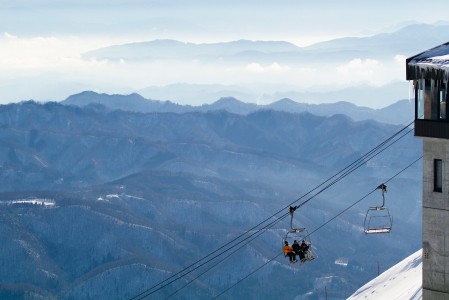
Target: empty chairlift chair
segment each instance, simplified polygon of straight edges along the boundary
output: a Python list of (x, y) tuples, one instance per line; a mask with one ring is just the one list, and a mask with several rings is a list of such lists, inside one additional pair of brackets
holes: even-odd
[(392, 228), (393, 219), (389, 212), (388, 208), (385, 205), (385, 198), (386, 188), (387, 188), (385, 184), (381, 184), (376, 188), (381, 189), (382, 193), (382, 206), (377, 206), (369, 207), (365, 216), (364, 229), (365, 234), (372, 234), (389, 233)]

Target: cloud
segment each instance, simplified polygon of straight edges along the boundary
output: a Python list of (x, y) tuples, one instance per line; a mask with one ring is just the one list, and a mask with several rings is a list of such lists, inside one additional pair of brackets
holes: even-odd
[(338, 83), (348, 86), (354, 84), (366, 83), (375, 86), (381, 86), (396, 81), (401, 81), (405, 79), (405, 73), (404, 75), (405, 65), (403, 62), (404, 57), (400, 55), (396, 55), (394, 58), (382, 61), (368, 58), (364, 59), (356, 58), (343, 65), (338, 65), (332, 70), (335, 75), (334, 80)]
[(404, 55), (398, 55), (400, 54), (394, 56), (394, 61), (397, 63), (405, 66), (405, 64), (407, 57)]
[(287, 71), (291, 69), (289, 66), (282, 66), (277, 63), (278, 62), (274, 62), (270, 65), (266, 66), (265, 67), (258, 63), (251, 63), (246, 65), (245, 70), (249, 72), (256, 73), (281, 73)]
[(39, 36), (23, 38), (4, 32), (5, 39), (0, 44), (0, 71), (21, 72), (25, 70), (37, 70), (45, 72), (51, 70), (59, 70), (67, 68), (84, 68), (87, 66), (105, 65), (106, 61), (85, 61), (81, 59), (80, 53), (96, 48), (99, 44), (104, 45), (99, 41), (81, 39), (77, 37), (67, 37), (61, 38), (53, 36)]
[(339, 74), (346, 75), (364, 75), (362, 76), (370, 75), (381, 67), (381, 63), (378, 61), (374, 59), (367, 59), (363, 60), (359, 58), (357, 58), (352, 60), (347, 64), (337, 67), (337, 71)]
[(12, 40), (17, 39), (17, 37), (8, 33), (9, 32), (4, 32), (4, 37), (8, 40)]

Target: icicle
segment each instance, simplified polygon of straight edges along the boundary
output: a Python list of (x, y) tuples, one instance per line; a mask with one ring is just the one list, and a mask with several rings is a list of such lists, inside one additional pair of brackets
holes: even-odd
[(409, 79), (408, 83), (409, 81), (408, 97), (409, 103), (411, 103), (411, 82)]

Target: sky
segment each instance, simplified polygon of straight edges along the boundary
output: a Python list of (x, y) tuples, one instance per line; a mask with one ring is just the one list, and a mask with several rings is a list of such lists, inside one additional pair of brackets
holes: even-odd
[[(241, 66), (220, 67), (204, 64), (188, 63), (180, 65), (159, 62), (145, 65), (121, 65), (105, 60), (86, 60), (81, 57), (82, 53), (107, 46), (160, 39), (174, 39), (185, 42), (201, 43), (224, 42), (242, 39), (287, 41), (301, 47), (318, 42), (344, 37), (361, 37), (394, 30), (412, 22), (432, 23), (449, 20), (444, 9), (435, 9), (428, 13), (422, 9), (423, 1), (364, 1), (346, 0), (340, 1), (258, 0), (92, 0), (1, 0), (0, 5), (0, 104), (30, 99), (41, 101), (62, 100), (70, 95), (87, 89), (107, 93), (125, 93), (137, 92), (149, 86), (162, 86), (177, 83), (252, 86), (254, 91), (258, 85), (277, 84), (270, 92), (286, 90), (295, 90), (306, 92), (316, 89), (318, 79), (288, 65), (281, 65), (274, 61), (266, 66), (249, 62)], [(333, 86), (344, 88), (361, 82), (379, 86), (401, 78), (401, 72), (386, 78), (380, 72), (389, 73), (378, 61), (355, 58), (349, 61), (342, 61), (335, 70), (340, 76)], [(431, 0), (425, 4), (434, 7), (445, 7), (445, 1)], [(364, 73), (350, 72), (363, 67)]]

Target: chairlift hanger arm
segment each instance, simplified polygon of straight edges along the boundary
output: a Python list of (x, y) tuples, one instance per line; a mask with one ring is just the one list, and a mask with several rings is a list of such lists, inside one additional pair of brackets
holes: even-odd
[(291, 228), (290, 232), (301, 232), (305, 230), (305, 228), (297, 228), (293, 227), (293, 221), (294, 213), (299, 206), (290, 206), (289, 208), (289, 212), (291, 217), (290, 222), (290, 228)]
[(381, 208), (383, 208), (385, 205), (385, 197), (384, 193), (387, 192), (387, 186), (383, 183), (381, 184), (376, 188), (381, 189), (382, 193), (382, 204)]

